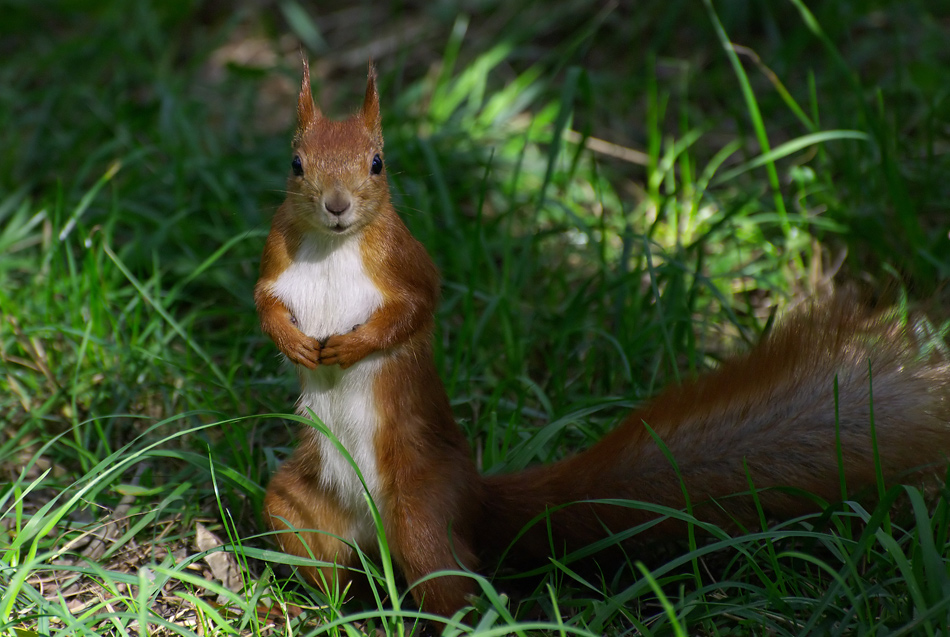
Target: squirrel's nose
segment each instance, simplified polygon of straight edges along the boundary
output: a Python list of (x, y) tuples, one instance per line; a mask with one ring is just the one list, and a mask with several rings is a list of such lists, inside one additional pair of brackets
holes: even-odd
[(342, 192), (334, 192), (324, 199), (324, 206), (327, 211), (333, 215), (340, 216), (348, 210), (351, 204), (351, 198)]

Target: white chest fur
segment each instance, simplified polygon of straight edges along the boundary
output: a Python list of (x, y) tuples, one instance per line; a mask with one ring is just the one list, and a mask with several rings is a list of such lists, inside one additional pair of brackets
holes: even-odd
[[(280, 275), (271, 290), (296, 318), (298, 327), (307, 335), (323, 340), (335, 334), (346, 333), (367, 320), (382, 303), (382, 295), (365, 271), (357, 237), (349, 237), (329, 245), (312, 241), (304, 243), (295, 256), (294, 263)], [(309, 408), (335, 435), (355, 461), (377, 506), (381, 506), (380, 482), (374, 450), (374, 438), (380, 423), (373, 392), (374, 381), (382, 365), (381, 355), (373, 354), (345, 370), (338, 366), (322, 367), (310, 370), (298, 365), (301, 389), (298, 411), (305, 416)], [(342, 504), (365, 520), (367, 508), (363, 498), (363, 487), (355, 471), (329, 439), (315, 430), (309, 430), (306, 435), (310, 435), (320, 451), (321, 464), (319, 473), (326, 487), (336, 492)]]

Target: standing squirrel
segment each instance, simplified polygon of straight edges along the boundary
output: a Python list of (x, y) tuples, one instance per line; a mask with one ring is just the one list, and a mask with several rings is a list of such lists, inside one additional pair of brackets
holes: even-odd
[[(275, 215), (263, 253), (254, 298), (263, 330), (297, 369), (301, 387), (298, 413), (315, 413), (345, 447), (358, 467), (362, 480), (333, 443), (314, 428), (303, 427), (299, 447), (271, 479), (265, 500), (265, 516), (285, 552), (335, 565), (301, 569), (318, 587), (344, 586), (360, 563), (352, 545), (373, 554), (377, 546), (376, 528), (363, 494), (368, 491), (378, 508), (393, 559), (426, 611), (447, 616), (466, 606), (478, 589), (472, 578), (449, 575), (418, 581), (440, 570), (480, 569), (507, 553), (515, 564), (542, 564), (554, 551), (575, 550), (659, 516), (646, 510), (589, 501), (607, 499), (637, 500), (682, 510), (686, 487), (695, 517), (731, 528), (760, 519), (752, 497), (726, 497), (749, 491), (750, 477), (764, 511), (775, 517), (795, 516), (816, 508), (812, 501), (776, 487), (790, 486), (832, 502), (841, 498), (840, 468), (852, 493), (876, 484), (874, 436), (885, 479), (945, 460), (950, 451), (950, 369), (945, 362), (921, 358), (899, 322), (854, 310), (841, 300), (799, 310), (749, 353), (724, 363), (716, 372), (669, 389), (628, 416), (616, 429), (588, 450), (556, 463), (506, 475), (480, 476), (472, 459), (469, 444), (457, 424), (433, 360), (431, 339), (440, 284), (436, 268), (422, 245), (413, 238), (392, 207), (386, 176), (378, 94), (372, 65), (361, 111), (343, 122), (326, 119), (313, 101), (305, 60), (287, 198)], [(686, 524), (667, 518), (637, 534), (624, 549), (685, 534)], [(676, 460), (678, 473), (654, 439), (660, 438)], [(549, 519), (527, 526), (552, 509)]]

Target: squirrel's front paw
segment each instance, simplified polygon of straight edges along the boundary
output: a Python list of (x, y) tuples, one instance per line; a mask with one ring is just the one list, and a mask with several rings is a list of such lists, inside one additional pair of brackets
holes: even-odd
[(280, 350), (292, 363), (303, 365), (309, 369), (314, 369), (320, 364), (321, 352), (321, 344), (317, 339), (307, 336), (301, 332), (297, 332), (293, 337), (284, 340), (277, 345)]
[(325, 365), (339, 364), (341, 368), (345, 369), (362, 359), (372, 352), (372, 347), (366, 344), (359, 336), (358, 330), (345, 334), (338, 334), (330, 337), (323, 345), (320, 352), (320, 364)]

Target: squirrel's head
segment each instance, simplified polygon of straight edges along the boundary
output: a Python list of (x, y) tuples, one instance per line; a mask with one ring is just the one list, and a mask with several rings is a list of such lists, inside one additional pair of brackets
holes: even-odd
[(370, 63), (365, 97), (360, 111), (344, 121), (336, 121), (325, 118), (312, 97), (308, 62), (303, 58), (303, 78), (297, 106), (298, 127), (294, 138), (288, 192), (298, 220), (315, 229), (330, 235), (353, 234), (373, 221), (388, 204), (389, 194), (383, 157), (383, 141), (375, 67)]

